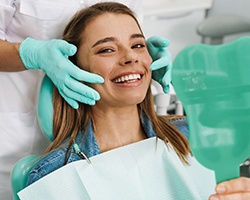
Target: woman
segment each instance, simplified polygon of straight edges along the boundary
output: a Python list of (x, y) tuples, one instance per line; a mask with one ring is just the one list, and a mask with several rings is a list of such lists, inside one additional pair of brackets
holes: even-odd
[[(103, 83), (103, 78), (97, 75), (81, 70), (68, 60), (68, 56), (73, 55), (76, 51), (76, 47), (62, 40), (58, 40), (61, 36), (64, 28), (71, 17), (80, 9), (92, 5), (100, 0), (52, 0), (1, 0), (0, 3), (0, 108), (0, 136), (1, 140), (0, 145), (0, 199), (11, 200), (10, 183), (10, 173), (15, 162), (24, 156), (36, 153), (41, 153), (48, 144), (47, 140), (42, 134), (37, 122), (36, 104), (37, 92), (42, 78), (45, 72), (50, 78), (59, 90), (64, 99), (74, 108), (78, 108), (78, 102), (81, 102), (92, 105), (101, 97), (96, 91), (82, 83), (80, 81), (95, 83)], [(171, 61), (167, 55), (170, 53), (165, 49), (164, 40), (160, 40), (159, 45), (155, 45), (156, 41), (149, 40), (153, 58), (156, 62), (153, 68), (162, 66), (164, 70), (156, 78), (160, 83), (166, 71), (169, 76), (170, 71), (167, 72), (169, 62)], [(142, 6), (140, 0), (117, 0), (125, 4), (137, 13), (138, 18), (142, 21)], [(161, 56), (156, 54), (162, 52)], [(169, 83), (165, 83), (166, 88)], [(163, 59), (158, 59), (162, 56)]]
[[(166, 142), (171, 144), (179, 158), (184, 164), (188, 164), (188, 158), (190, 151), (187, 139), (184, 134), (187, 134), (187, 125), (185, 119), (166, 119), (166, 117), (156, 115), (153, 102), (150, 88), (151, 76), (150, 65), (152, 60), (147, 50), (145, 39), (138, 23), (134, 15), (126, 6), (116, 3), (100, 3), (94, 5), (87, 9), (83, 10), (76, 14), (66, 27), (63, 35), (63, 39), (77, 46), (78, 50), (77, 54), (70, 58), (72, 62), (84, 70), (101, 75), (105, 80), (103, 84), (89, 84), (101, 95), (101, 99), (93, 106), (81, 104), (78, 110), (72, 109), (62, 98), (56, 89), (54, 95), (54, 121), (53, 130), (55, 139), (44, 156), (30, 173), (27, 184), (29, 185), (50, 173), (71, 162), (82, 159), (88, 159), (98, 154), (152, 137), (156, 136)], [(248, 196), (250, 192), (240, 186), (233, 194), (229, 194), (233, 189), (229, 189), (224, 192), (225, 195), (237, 195), (238, 200), (244, 191)], [(239, 179), (224, 183), (226, 187), (243, 183), (249, 179)], [(212, 198), (218, 197), (220, 191), (218, 190), (218, 194), (210, 197)]]

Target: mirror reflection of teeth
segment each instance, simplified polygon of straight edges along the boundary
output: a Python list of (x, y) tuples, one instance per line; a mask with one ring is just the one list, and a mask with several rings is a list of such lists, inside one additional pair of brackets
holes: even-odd
[(131, 74), (129, 75), (120, 77), (114, 80), (114, 82), (118, 83), (128, 81), (133, 81), (140, 80), (141, 79), (141, 75), (139, 74)]

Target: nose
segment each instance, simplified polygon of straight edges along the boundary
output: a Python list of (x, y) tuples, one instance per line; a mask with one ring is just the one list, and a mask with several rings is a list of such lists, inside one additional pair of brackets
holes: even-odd
[(126, 51), (125, 49), (122, 55), (120, 60), (122, 65), (127, 65), (131, 64), (138, 63), (138, 55), (137, 53), (132, 50), (134, 49), (127, 49)]

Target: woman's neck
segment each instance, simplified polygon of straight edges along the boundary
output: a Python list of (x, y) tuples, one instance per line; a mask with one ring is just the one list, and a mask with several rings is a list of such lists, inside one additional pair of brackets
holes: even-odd
[(93, 118), (94, 134), (101, 152), (103, 152), (119, 147), (133, 143), (147, 138), (141, 126), (138, 110), (137, 107), (130, 107), (128, 108), (117, 108), (101, 110), (97, 109), (93, 109)]

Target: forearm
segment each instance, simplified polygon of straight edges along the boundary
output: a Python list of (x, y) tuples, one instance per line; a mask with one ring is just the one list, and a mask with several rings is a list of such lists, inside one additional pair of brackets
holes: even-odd
[(18, 50), (20, 44), (16, 43), (12, 43), (1, 40), (0, 41), (0, 71), (3, 72), (16, 72), (26, 70), (26, 69), (21, 60), (19, 54)]

